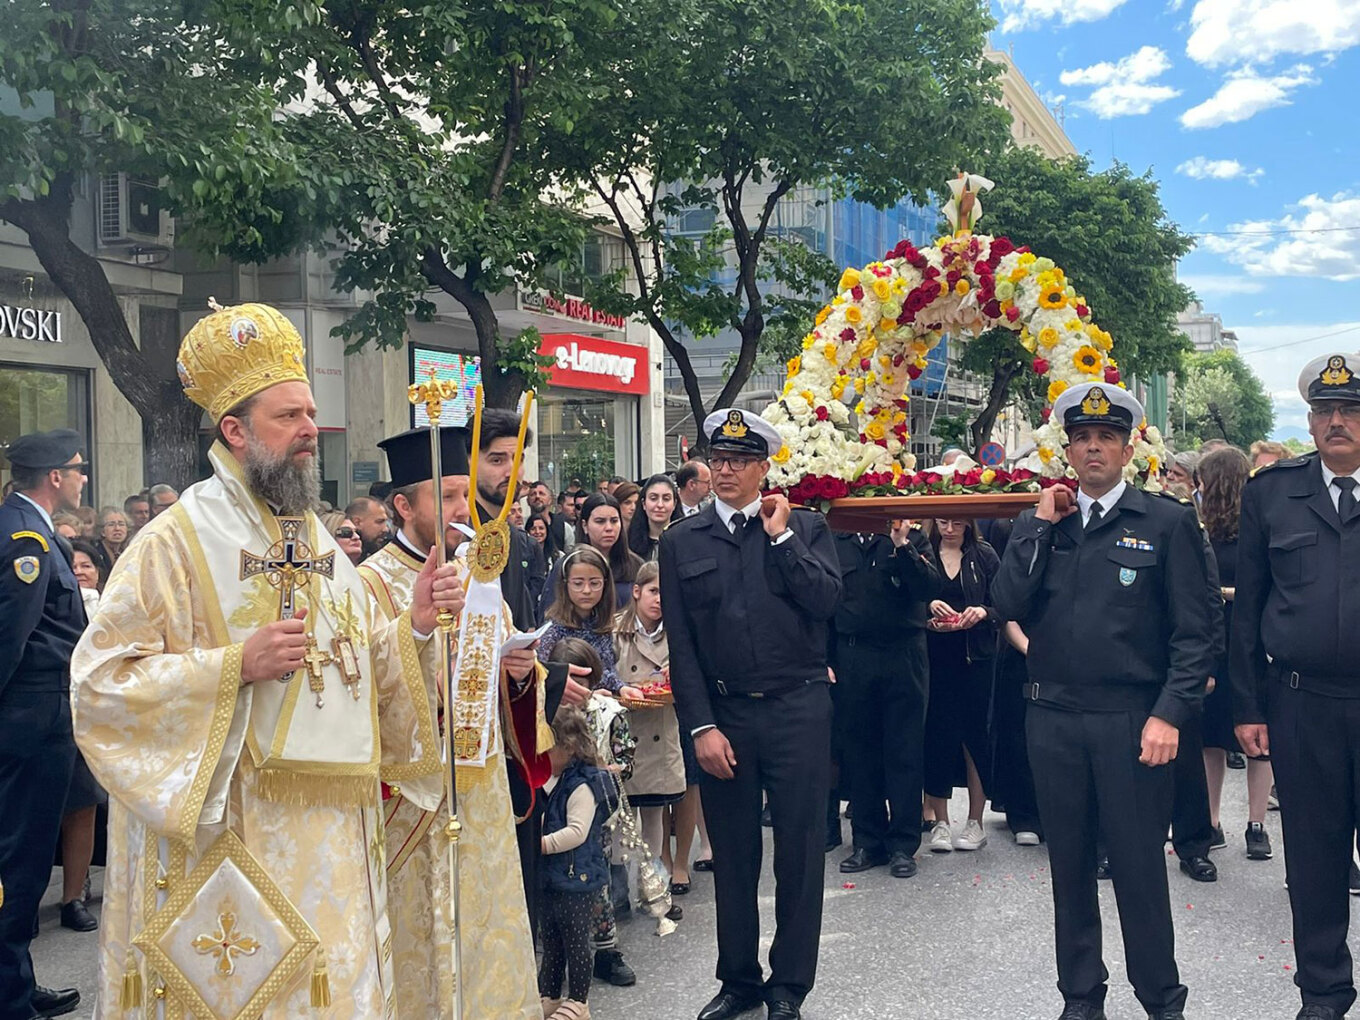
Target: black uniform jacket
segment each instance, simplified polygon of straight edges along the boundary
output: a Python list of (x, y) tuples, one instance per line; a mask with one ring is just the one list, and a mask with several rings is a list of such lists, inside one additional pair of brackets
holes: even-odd
[(69, 690), (69, 663), (75, 644), (87, 623), (76, 577), (39, 511), (23, 497), (12, 493), (0, 507), (0, 703), (8, 692)]
[(831, 648), (833, 655), (835, 638), (846, 637), (889, 648), (913, 632), (923, 629), (929, 614), (929, 602), (938, 595), (939, 572), (935, 554), (929, 540), (919, 528), (908, 531), (908, 545), (898, 549), (887, 535), (872, 535), (866, 540), (855, 534), (838, 534), (834, 538), (842, 580), (843, 594), (832, 623)]
[(669, 644), (671, 680), (681, 724), (687, 731), (714, 724), (711, 701), (725, 686), (730, 693), (773, 693), (799, 683), (827, 680), (827, 625), (837, 609), (842, 590), (834, 541), (820, 513), (795, 509), (788, 521), (791, 537), (773, 546), (758, 522), (748, 526), (761, 529), (759, 536), (731, 534), (711, 503), (697, 514), (671, 525), (662, 535), (659, 557), (660, 582)]
[(1204, 543), (1194, 508), (1173, 498), (1128, 487), (1102, 519), (1084, 530), (1079, 511), (1054, 524), (1038, 520), (1030, 509), (1016, 521), (993, 591), (993, 603), (1004, 618), (1016, 621), (1031, 639), (1027, 661), (1030, 680), (1040, 686), (1037, 700), (1079, 710), (1127, 709), (1137, 688), (1145, 688), (1152, 715), (1180, 728), (1199, 709), (1213, 664), (1213, 638)]
[(1235, 721), (1238, 725), (1264, 722), (1265, 683), (1272, 670), (1300, 673), (1299, 686), (1332, 696), (1360, 697), (1360, 659), (1350, 641), (1360, 636), (1360, 515), (1343, 525), (1322, 477), (1320, 456), (1315, 453), (1279, 462), (1257, 471), (1243, 489), (1238, 547), (1230, 663)]

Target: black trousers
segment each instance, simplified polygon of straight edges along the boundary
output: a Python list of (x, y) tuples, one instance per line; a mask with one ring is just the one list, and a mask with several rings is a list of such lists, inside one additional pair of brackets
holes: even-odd
[(1173, 846), (1178, 857), (1183, 861), (1193, 857), (1207, 857), (1213, 835), (1206, 775), (1203, 760), (1203, 736), (1202, 717), (1197, 714), (1180, 729), (1178, 753), (1171, 766), (1174, 788), (1173, 809), (1171, 826)]
[(530, 931), (537, 934), (540, 893), (540, 874), (542, 822), (546, 800), (541, 790), (533, 794), (514, 761), (507, 761), (507, 771), (513, 809), (516, 819), (527, 813), (524, 821), (516, 823), (516, 840), (525, 892)]
[(841, 788), (852, 804), (852, 829), (854, 847), (873, 854), (903, 852), (913, 856), (919, 848), (924, 761), (923, 749), (929, 666), (924, 631), (911, 630), (889, 645), (872, 645), (846, 637), (837, 641), (836, 729), (840, 738)]
[(1270, 679), (1266, 696), (1271, 756), (1279, 796), (1297, 967), (1295, 978), (1303, 1003), (1325, 1005), (1344, 1015), (1356, 999), (1351, 956), (1347, 943), (1351, 912), (1348, 879), (1360, 807), (1360, 700), (1331, 698), (1306, 692)]
[[(818, 956), (823, 894), (825, 819), (829, 782), (831, 705), (826, 683), (815, 683), (767, 698), (714, 697), (714, 720), (732, 746), (737, 763), (733, 780), (721, 780), (705, 773), (702, 782), (703, 805), (713, 851), (718, 944), (717, 977), (724, 989), (740, 995), (801, 1002), (814, 984)], [(776, 933), (769, 953), (770, 977), (765, 982), (758, 952), (760, 933), (758, 890), (763, 858), (762, 801), (767, 794), (773, 824)]]
[(595, 891), (587, 893), (545, 891), (542, 895), (542, 926), (540, 937), (543, 952), (538, 975), (539, 995), (551, 998), (563, 998), (564, 978), (567, 984), (567, 997), (582, 1003), (587, 1000), (593, 974), (593, 951), (591, 947), (592, 910), (600, 895)]
[(1025, 736), (1025, 721), (1028, 703), (1021, 690), (1028, 679), (1024, 655), (1004, 643), (995, 663), (995, 680), (989, 724), (991, 739), (991, 776), (983, 778), (995, 802), (1003, 806), (1011, 833), (1032, 832), (1043, 835)]
[(1141, 1004), (1151, 1013), (1183, 1010), (1188, 990), (1180, 983), (1174, 955), (1174, 939), (1164, 849), (1172, 799), (1172, 778), (1170, 766), (1151, 768), (1138, 763), (1145, 712), (1068, 712), (1032, 702), (1027, 708), (1026, 727), (1030, 758), (1053, 878), (1058, 985), (1066, 1001), (1103, 1005), (1109, 976), (1102, 959), (1101, 923), (1096, 874), (1098, 837), (1108, 849), (1130, 981)]
[(30, 1001), (35, 982), (29, 945), (41, 898), (46, 891), (58, 840), (65, 796), (75, 757), (68, 695), (62, 692), (8, 692), (0, 708), (0, 820), (0, 879), (4, 884), (5, 903), (0, 910), (0, 1020), (28, 1020), (33, 1014)]

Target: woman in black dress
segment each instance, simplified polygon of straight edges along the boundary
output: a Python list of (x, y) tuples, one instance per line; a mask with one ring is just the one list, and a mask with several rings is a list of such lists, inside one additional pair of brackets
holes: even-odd
[[(1224, 601), (1224, 648), (1229, 647), (1234, 603), (1238, 529), (1242, 489), (1250, 473), (1250, 463), (1244, 453), (1233, 446), (1210, 451), (1198, 465), (1201, 490), (1200, 512), (1215, 554)], [(1233, 731), (1228, 663), (1225, 653), (1214, 675), (1214, 686), (1205, 699), (1203, 721), (1203, 752), (1216, 845), (1224, 845), (1219, 808), (1228, 752), (1241, 752)], [(1272, 856), (1272, 847), (1264, 826), (1273, 774), (1269, 759), (1247, 759), (1249, 820), (1245, 835), (1247, 855), (1251, 860), (1267, 860)]]
[[(934, 822), (926, 845), (932, 852), (981, 849), (988, 841), (981, 824), (986, 798), (981, 776), (989, 773), (990, 745), (987, 728), (999, 615), (990, 604), (990, 586), (1000, 564), (994, 549), (979, 538), (975, 523), (969, 520), (928, 520), (925, 526), (940, 563), (941, 584), (938, 597), (931, 603), (927, 634), (930, 663), (930, 682), (926, 716), (924, 785), (927, 819)], [(966, 782), (969, 792), (969, 820), (959, 832), (951, 833), (947, 805), (954, 787)]]

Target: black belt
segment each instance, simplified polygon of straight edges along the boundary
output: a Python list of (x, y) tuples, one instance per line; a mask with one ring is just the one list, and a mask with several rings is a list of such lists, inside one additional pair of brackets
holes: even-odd
[(1302, 673), (1292, 670), (1278, 663), (1274, 663), (1271, 667), (1275, 672), (1278, 680), (1294, 690), (1302, 690), (1331, 698), (1353, 699), (1360, 698), (1360, 677), (1350, 676), (1328, 676)]
[(1021, 687), (1025, 700), (1045, 703), (1073, 710), (1106, 711), (1131, 711), (1148, 712), (1155, 702), (1160, 689), (1149, 685), (1076, 685), (1047, 682), (1028, 682)]
[(714, 680), (718, 694), (724, 697), (759, 699), (778, 696), (807, 686), (814, 683), (827, 682), (821, 679), (807, 679), (759, 691), (733, 690), (722, 680)]

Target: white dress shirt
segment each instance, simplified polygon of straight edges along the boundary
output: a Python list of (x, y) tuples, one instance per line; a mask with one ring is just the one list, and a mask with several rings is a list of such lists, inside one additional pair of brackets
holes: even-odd
[(1083, 528), (1088, 524), (1093, 503), (1099, 502), (1102, 508), (1102, 517), (1110, 511), (1122, 496), (1128, 484), (1122, 479), (1116, 486), (1098, 498), (1088, 495), (1084, 490), (1078, 489), (1077, 500), (1082, 517)]
[[(1331, 483), (1338, 475), (1327, 467), (1325, 463), (1321, 463), (1321, 468), (1323, 480), (1334, 507), (1339, 511), (1340, 489)], [(1360, 469), (1349, 476), (1360, 483)], [(1360, 489), (1355, 492), (1356, 499), (1360, 499)]]
[(38, 512), (47, 526), (50, 533), (55, 535), (55, 530), (51, 516), (46, 509), (24, 493), (16, 491), (15, 494), (32, 505)]
[[(731, 533), (735, 533), (733, 518), (738, 512), (742, 513), (746, 521), (752, 520), (760, 515), (762, 500), (758, 497), (743, 508), (734, 508), (720, 499), (715, 498), (714, 503), (715, 509), (720, 519)], [(787, 528), (776, 538), (772, 539), (772, 544), (777, 545), (781, 544), (791, 536), (792, 532)]]

